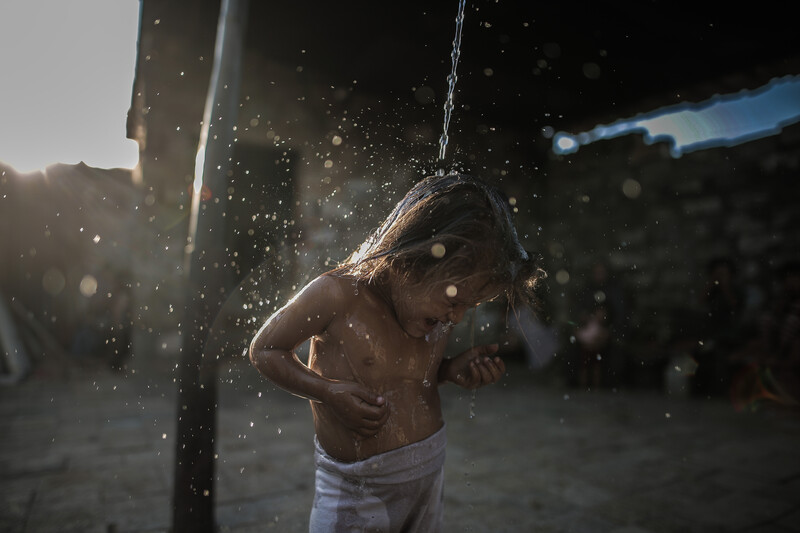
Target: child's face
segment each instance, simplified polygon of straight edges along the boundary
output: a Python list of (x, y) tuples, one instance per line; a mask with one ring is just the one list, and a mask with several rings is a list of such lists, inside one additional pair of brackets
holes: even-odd
[(498, 291), (489, 282), (489, 277), (485, 275), (478, 275), (459, 282), (441, 281), (421, 284), (417, 283), (392, 284), (392, 301), (398, 321), (406, 333), (415, 338), (420, 338), (429, 334), (440, 324), (459, 323), (467, 310), (496, 297)]

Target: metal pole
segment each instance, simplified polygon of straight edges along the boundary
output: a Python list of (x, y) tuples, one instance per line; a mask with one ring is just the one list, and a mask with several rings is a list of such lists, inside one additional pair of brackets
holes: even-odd
[(214, 62), (204, 114), (196, 161), (191, 214), (185, 257), (188, 279), (183, 322), (181, 326), (183, 345), (179, 366), (178, 402), (174, 496), (173, 503), (173, 533), (212, 533), (215, 529), (214, 498), (214, 441), (216, 432), (217, 368), (218, 354), (207, 352), (209, 330), (224, 301), (226, 292), (225, 213), (227, 194), (227, 176), (233, 144), (233, 127), (237, 120), (242, 51), (246, 26), (248, 0), (222, 0), (217, 31)]

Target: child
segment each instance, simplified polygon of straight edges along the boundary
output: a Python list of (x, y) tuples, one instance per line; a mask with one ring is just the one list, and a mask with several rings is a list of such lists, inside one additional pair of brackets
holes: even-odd
[[(250, 360), (260, 373), (288, 392), (310, 400), (315, 426), (316, 491), (310, 519), (310, 531), (440, 531), (442, 524), (443, 470), (446, 436), (437, 385), (450, 382), (471, 390), (498, 381), (505, 371), (503, 360), (493, 356), (499, 345), (476, 346), (453, 358), (443, 358), (451, 326), (461, 320), (468, 309), (503, 294), (512, 306), (516, 300), (532, 303), (535, 285), (543, 273), (520, 245), (510, 215), (508, 199), (495, 188), (474, 177), (453, 173), (428, 177), (415, 185), (378, 229), (341, 266), (314, 279), (287, 304), (267, 320), (251, 343)], [(303, 364), (292, 350), (310, 337), (309, 365)]]

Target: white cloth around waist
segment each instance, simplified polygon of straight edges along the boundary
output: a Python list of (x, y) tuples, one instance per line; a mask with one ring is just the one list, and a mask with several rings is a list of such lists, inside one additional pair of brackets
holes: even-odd
[(323, 449), (315, 435), (315, 462), (317, 467), (344, 478), (352, 478), (368, 484), (397, 484), (421, 478), (440, 470), (444, 466), (447, 438), (444, 424), (438, 431), (423, 440), (355, 462), (343, 462), (332, 457)]

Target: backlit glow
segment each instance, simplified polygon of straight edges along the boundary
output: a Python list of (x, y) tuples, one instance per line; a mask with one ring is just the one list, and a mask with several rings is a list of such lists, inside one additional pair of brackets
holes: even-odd
[(677, 158), (683, 154), (698, 150), (724, 146), (728, 147), (780, 133), (783, 128), (800, 121), (800, 75), (773, 79), (770, 83), (759, 89), (714, 97), (698, 104), (685, 103), (667, 107), (631, 118), (619, 120), (609, 125), (599, 125), (590, 131), (572, 135), (564, 132), (557, 132), (553, 138), (553, 151), (558, 154), (568, 154), (576, 152), (580, 147), (602, 139), (608, 139), (632, 133), (642, 133), (647, 144), (663, 141), (669, 144), (672, 157)]
[(3, 0), (0, 4), (0, 72), (3, 87), (0, 95), (0, 160), (20, 172), (39, 170), (53, 163), (75, 164), (82, 161), (91, 166), (103, 168), (134, 168), (138, 161), (138, 147), (135, 141), (126, 138), (126, 121), (133, 91), (140, 4), (137, 0)]

